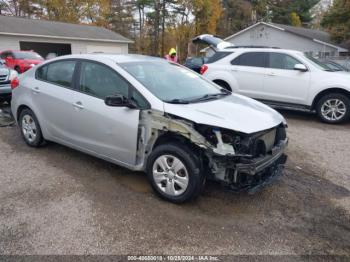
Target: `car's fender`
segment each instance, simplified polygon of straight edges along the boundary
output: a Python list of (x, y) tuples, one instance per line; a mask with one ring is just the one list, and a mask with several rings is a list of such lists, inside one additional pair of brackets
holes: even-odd
[(349, 76), (336, 73), (332, 73), (335, 74), (330, 77), (326, 77), (322, 76), (317, 77), (313, 76), (313, 78), (311, 81), (309, 92), (309, 95), (307, 103), (310, 106), (312, 106), (315, 99), (318, 95), (327, 90), (341, 91), (350, 93), (350, 74)]
[(204, 74), (203, 76), (212, 81), (216, 80), (220, 80), (226, 82), (230, 87), (232, 91), (233, 92), (237, 92), (239, 91), (239, 87), (238, 82), (233, 75), (226, 71), (222, 70), (212, 70), (214, 71), (209, 71)]

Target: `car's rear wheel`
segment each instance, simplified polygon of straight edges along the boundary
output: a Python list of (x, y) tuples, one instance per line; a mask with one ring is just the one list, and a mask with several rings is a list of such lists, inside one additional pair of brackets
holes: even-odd
[(350, 113), (350, 101), (348, 97), (342, 94), (338, 94), (336, 93), (334, 94), (328, 94), (322, 97), (318, 102), (316, 106), (316, 108), (319, 118), (324, 122), (332, 124), (336, 124), (341, 123), (349, 119)]
[(157, 146), (151, 154), (148, 160), (147, 170), (148, 178), (155, 192), (162, 198), (174, 203), (182, 203), (194, 199), (199, 195), (204, 184), (205, 176), (201, 169), (199, 162), (194, 156), (194, 154), (186, 147), (179, 144), (172, 143)]
[(18, 121), (21, 133), (23, 138), (28, 145), (32, 147), (38, 147), (42, 145), (44, 141), (39, 123), (34, 113), (29, 109), (25, 109), (21, 111)]

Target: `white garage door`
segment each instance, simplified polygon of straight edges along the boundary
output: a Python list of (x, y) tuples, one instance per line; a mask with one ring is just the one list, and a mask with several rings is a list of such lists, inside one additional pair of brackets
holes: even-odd
[(113, 46), (93, 45), (87, 45), (87, 53), (101, 52), (106, 53), (114, 53), (118, 54), (122, 53), (122, 49), (121, 47), (117, 45)]

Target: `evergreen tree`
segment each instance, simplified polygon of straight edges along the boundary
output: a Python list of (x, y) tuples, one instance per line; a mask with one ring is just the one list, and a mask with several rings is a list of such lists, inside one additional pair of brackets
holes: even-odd
[(322, 21), (321, 25), (328, 30), (331, 34), (333, 40), (339, 43), (346, 42), (350, 42), (350, 0), (335, 0), (333, 5), (325, 15)]

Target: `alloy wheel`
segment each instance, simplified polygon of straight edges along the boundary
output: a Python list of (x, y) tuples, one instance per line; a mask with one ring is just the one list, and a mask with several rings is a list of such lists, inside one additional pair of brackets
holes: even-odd
[(321, 107), (321, 113), (324, 118), (329, 121), (337, 121), (341, 119), (345, 116), (347, 109), (346, 105), (345, 104), (342, 100), (338, 99), (329, 99), (324, 102)]

